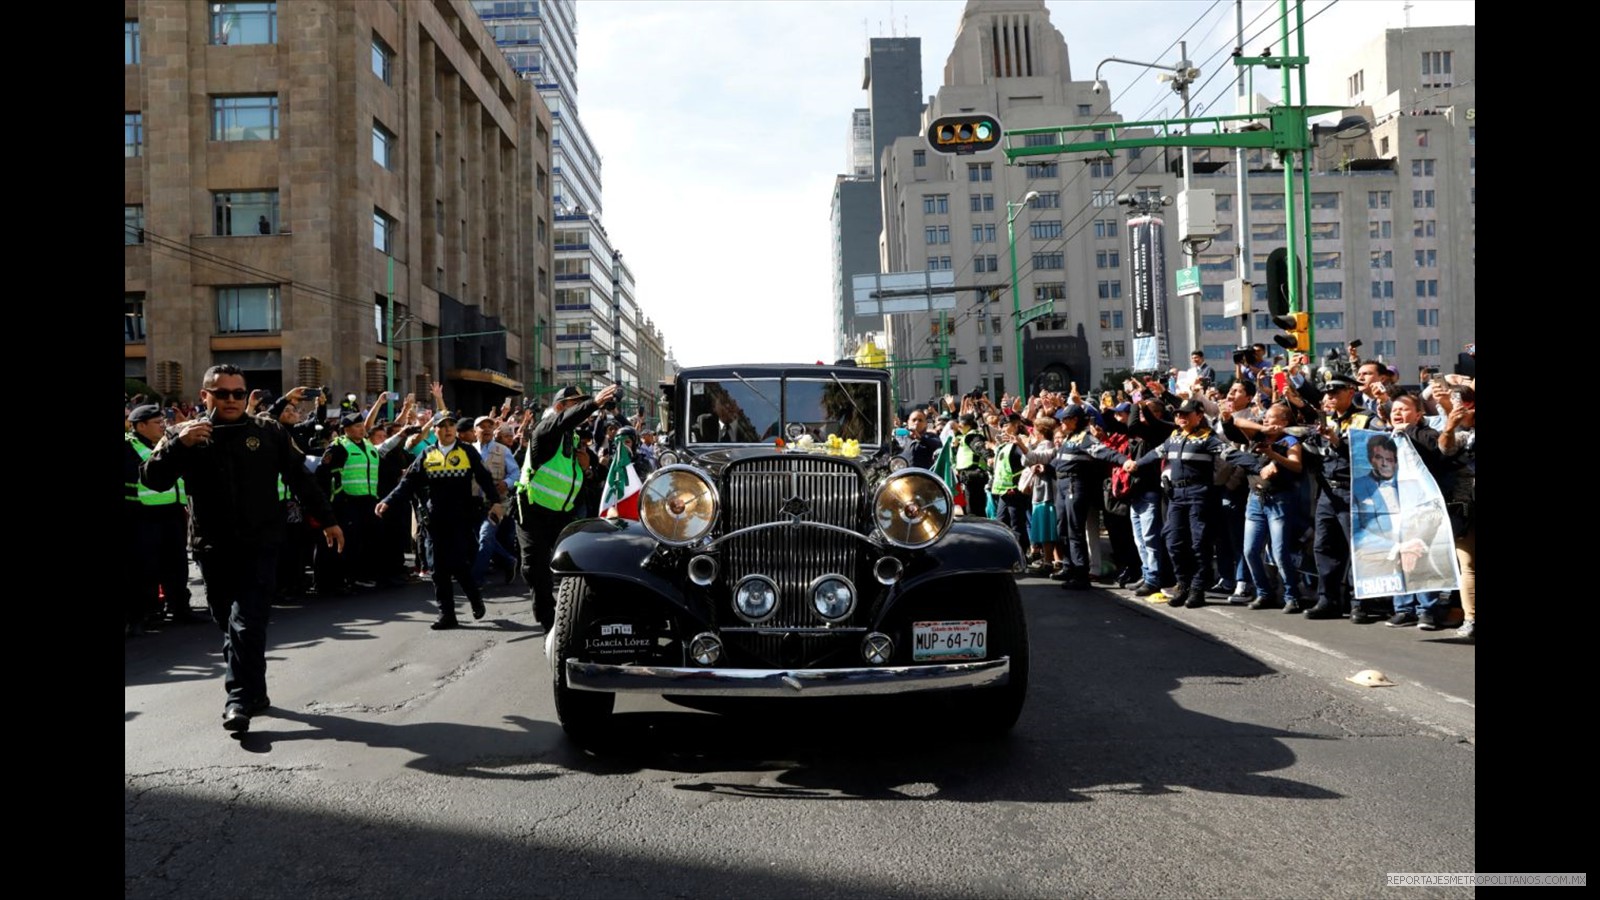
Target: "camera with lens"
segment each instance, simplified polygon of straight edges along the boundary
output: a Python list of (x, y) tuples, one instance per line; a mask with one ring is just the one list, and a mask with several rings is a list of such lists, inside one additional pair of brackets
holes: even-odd
[(1232, 354), (1232, 361), (1237, 365), (1251, 365), (1255, 360), (1255, 356), (1254, 349), (1250, 347), (1235, 349)]

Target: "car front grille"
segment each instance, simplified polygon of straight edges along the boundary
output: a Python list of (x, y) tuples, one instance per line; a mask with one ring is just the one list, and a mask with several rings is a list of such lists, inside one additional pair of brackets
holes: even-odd
[[(856, 467), (842, 460), (797, 454), (737, 463), (728, 469), (726, 479), (724, 535), (759, 524), (789, 521), (793, 513), (802, 521), (833, 525), (858, 534), (864, 517), (863, 479)], [(851, 617), (833, 626), (849, 626), (862, 615), (858, 569), (859, 539), (828, 530), (803, 527), (763, 529), (726, 540), (724, 567), (730, 589), (747, 575), (760, 574), (772, 579), (779, 591), (779, 607), (772, 617), (761, 624), (762, 629), (812, 628), (829, 626), (816, 612), (809, 599), (808, 588), (819, 575), (842, 574), (856, 584), (858, 604)], [(747, 626), (727, 608), (718, 612), (724, 625)]]

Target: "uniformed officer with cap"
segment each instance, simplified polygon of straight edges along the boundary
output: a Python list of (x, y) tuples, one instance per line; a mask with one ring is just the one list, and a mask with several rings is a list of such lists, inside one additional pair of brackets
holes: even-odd
[(368, 439), (366, 420), (357, 412), (348, 412), (339, 418), (340, 435), (331, 441), (317, 468), (318, 477), (331, 499), (346, 541), (343, 554), (318, 552), (318, 582), (334, 593), (344, 592), (352, 581), (363, 587), (375, 586), (377, 566), (373, 563), (379, 524), (374, 512), (378, 496), (380, 454)]
[(1333, 374), (1323, 386), (1324, 415), (1319, 437), (1306, 441), (1319, 489), (1314, 516), (1315, 533), (1313, 547), (1319, 582), (1317, 604), (1305, 612), (1306, 618), (1323, 619), (1342, 617), (1348, 602), (1352, 623), (1363, 624), (1372, 618), (1360, 600), (1352, 600), (1350, 557), (1351, 547), (1351, 466), (1348, 435), (1349, 430), (1370, 428), (1374, 417), (1355, 402), (1357, 383), (1350, 375)]
[(963, 487), (966, 500), (965, 512), (970, 516), (987, 517), (987, 487), (989, 480), (987, 457), (988, 450), (982, 434), (978, 430), (978, 420), (974, 414), (965, 413), (960, 416), (954, 447), (953, 471)]
[(176, 625), (201, 621), (189, 608), (186, 498), (182, 479), (168, 490), (156, 491), (142, 484), (139, 470), (165, 432), (167, 425), (159, 405), (140, 405), (127, 414), (132, 427), (126, 435), (125, 460), (125, 520), (130, 533), (123, 546), (128, 554), (126, 570), (130, 588), (125, 604), (125, 636), (137, 634), (146, 616), (162, 614), (158, 595), (164, 595), (166, 614)]
[(1090, 536), (1087, 531), (1092, 504), (1101, 494), (1108, 464), (1124, 464), (1128, 458), (1100, 441), (1088, 430), (1089, 412), (1079, 405), (1068, 403), (1059, 412), (1060, 440), (1050, 466), (1054, 473), (1059, 530), (1067, 552), (1061, 586), (1066, 589), (1087, 589), (1090, 583), (1088, 540), (1098, 540), (1098, 535)]
[[(375, 506), (377, 515), (382, 517), (390, 507), (403, 504), (413, 493), (425, 488), (427, 495), (427, 523), (434, 554), (432, 576), (440, 615), (430, 628), (442, 630), (458, 626), (451, 579), (461, 582), (475, 619), (482, 619), (486, 612), (480, 591), (471, 571), (477, 550), (478, 524), (482, 517), (482, 502), (471, 490), (475, 481), (487, 498), (497, 497), (493, 479), (473, 446), (458, 440), (457, 417), (447, 412), (437, 416), (433, 422), (437, 443), (418, 456), (394, 490)], [(504, 507), (495, 501), (488, 509), (490, 518), (497, 523)]]

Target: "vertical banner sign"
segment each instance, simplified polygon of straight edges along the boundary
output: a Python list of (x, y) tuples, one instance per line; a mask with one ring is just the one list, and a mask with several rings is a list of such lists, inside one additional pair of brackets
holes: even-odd
[(1352, 467), (1351, 512), (1352, 565), (1355, 596), (1360, 599), (1424, 592), (1459, 590), (1460, 576), (1452, 532), (1441, 491), (1409, 440), (1383, 432), (1353, 429), (1348, 432)]
[[(1143, 215), (1127, 219), (1132, 271), (1132, 315), (1137, 357), (1141, 338), (1155, 338), (1157, 353), (1154, 368), (1167, 368), (1171, 357), (1167, 336), (1167, 283), (1164, 250), (1164, 222), (1160, 217)], [(1136, 363), (1136, 368), (1146, 368)]]

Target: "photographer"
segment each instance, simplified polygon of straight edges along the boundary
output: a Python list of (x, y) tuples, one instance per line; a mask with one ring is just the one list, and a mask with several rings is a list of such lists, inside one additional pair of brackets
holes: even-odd
[(563, 528), (575, 519), (576, 507), (584, 479), (575, 438), (576, 429), (598, 409), (614, 407), (619, 387), (612, 383), (591, 398), (572, 385), (558, 391), (550, 408), (531, 433), (516, 488), (515, 509), (523, 575), (532, 591), (535, 619), (548, 631), (554, 621), (555, 597), (550, 563), (554, 543)]

